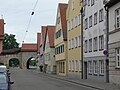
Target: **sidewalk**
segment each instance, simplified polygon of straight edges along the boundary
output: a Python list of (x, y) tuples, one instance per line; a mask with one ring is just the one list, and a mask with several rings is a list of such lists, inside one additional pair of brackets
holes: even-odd
[(108, 83), (100, 82), (90, 80), (84, 79), (70, 78), (66, 76), (61, 76), (50, 74), (45, 73), (41, 73), (41, 72), (37, 70), (37, 72), (40, 72), (38, 73), (43, 74), (49, 77), (50, 77), (63, 80), (66, 81), (77, 84), (88, 87), (93, 88), (99, 90), (120, 90), (120, 86)]

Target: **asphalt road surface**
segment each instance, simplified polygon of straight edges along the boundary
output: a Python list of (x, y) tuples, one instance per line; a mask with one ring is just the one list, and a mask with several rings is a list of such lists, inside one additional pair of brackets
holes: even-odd
[(49, 77), (44, 75), (44, 74), (37, 72), (33, 70), (26, 70), (15, 68), (14, 69), (10, 69), (11, 75), (11, 81), (14, 81), (14, 83), (12, 86), (11, 84), (12, 90), (95, 90), (90, 88), (83, 86), (77, 85), (73, 83), (68, 82), (61, 80)]

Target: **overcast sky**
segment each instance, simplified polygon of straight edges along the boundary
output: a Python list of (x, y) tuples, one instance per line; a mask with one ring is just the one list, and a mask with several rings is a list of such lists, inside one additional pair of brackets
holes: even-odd
[(9, 0), (11, 1), (5, 0), (1, 0), (0, 5), (0, 16), (2, 16), (2, 14), (5, 21), (6, 25), (5, 23), (5, 33), (12, 34), (16, 35), (17, 42), (22, 43), (23, 39), (25, 43), (36, 43), (37, 41), (37, 32), (40, 32), (41, 26), (44, 25), (55, 25), (56, 14), (57, 12), (57, 7), (58, 3), (66, 3), (69, 1), (67, 0), (38, 0), (38, 1), (37, 5), (35, 9), (35, 13), (32, 17), (31, 22), (29, 27), (28, 32), (25, 37), (25, 33), (27, 29), (28, 24), (30, 20), (31, 12), (32, 12), (36, 2), (36, 0)]

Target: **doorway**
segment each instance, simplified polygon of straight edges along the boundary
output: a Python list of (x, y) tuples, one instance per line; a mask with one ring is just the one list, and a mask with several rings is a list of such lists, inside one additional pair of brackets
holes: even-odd
[(84, 79), (87, 79), (87, 62), (84, 62)]

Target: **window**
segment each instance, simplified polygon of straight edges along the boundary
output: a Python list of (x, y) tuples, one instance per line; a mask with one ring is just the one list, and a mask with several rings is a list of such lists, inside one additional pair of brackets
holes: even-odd
[(78, 46), (81, 46), (81, 39), (79, 35), (78, 38)]
[(87, 5), (87, 0), (85, 0), (85, 5)]
[(72, 30), (74, 27), (74, 20), (72, 18)]
[(90, 0), (88, 0), (88, 6), (90, 6)]
[(97, 23), (97, 11), (94, 15), (94, 25), (98, 24)]
[(103, 20), (104, 15), (103, 10), (102, 8), (100, 11), (99, 9), (99, 22), (102, 22)]
[(89, 27), (92, 27), (92, 14), (89, 18)]
[(89, 39), (89, 52), (92, 52), (92, 39)]
[(104, 36), (102, 35), (100, 36), (99, 37), (99, 50), (103, 50), (104, 48)]
[(71, 61), (69, 61), (69, 65), (68, 68), (70, 72), (71, 70)]
[(79, 65), (78, 63), (79, 67), (79, 71), (82, 71), (82, 62), (83, 61), (79, 60)]
[(74, 71), (74, 60), (72, 60), (72, 71)]
[(75, 47), (78, 47), (78, 39), (79, 38), (75, 37), (75, 43), (76, 41)]
[(75, 21), (75, 17), (73, 20), (73, 29), (75, 26), (76, 22)]
[(84, 50), (86, 54), (87, 52), (88, 42), (89, 41), (85, 40), (85, 47)]
[(94, 70), (94, 74), (97, 74), (97, 61), (93, 61)]
[(103, 75), (104, 75), (104, 60), (100, 60), (99, 62), (100, 74)]
[(116, 67), (119, 68), (120, 68), (120, 48), (117, 48), (116, 51)]
[(64, 51), (64, 45), (62, 45), (60, 46), (55, 48), (55, 53), (58, 54), (65, 52)]
[(72, 0), (72, 10), (74, 10), (74, 0)]
[(78, 24), (78, 17), (76, 15), (75, 20), (75, 28)]
[(115, 11), (116, 19), (116, 27), (117, 29), (120, 28), (120, 8)]
[(72, 50), (74, 47), (74, 39), (72, 39)]
[(68, 45), (68, 49), (71, 49), (71, 40), (69, 40)]
[(88, 61), (88, 73), (91, 74), (92, 74), (92, 61)]
[(76, 66), (75, 71), (79, 71), (79, 67), (78, 60), (75, 60), (75, 68)]
[(95, 0), (91, 0), (91, 6), (93, 6), (95, 2)]
[(6, 84), (7, 83), (7, 79), (5, 75), (4, 74), (0, 74), (0, 84), (3, 85), (1, 84)]
[(68, 23), (68, 32), (70, 29), (70, 20)]
[(81, 23), (81, 15), (79, 13), (78, 18), (78, 25), (82, 24)]
[(85, 21), (85, 30), (88, 29), (88, 18), (86, 18)]
[(56, 34), (56, 39), (60, 37), (61, 35), (61, 29), (57, 31)]
[(93, 47), (94, 51), (97, 51), (98, 47), (98, 42), (97, 37), (94, 38)]

